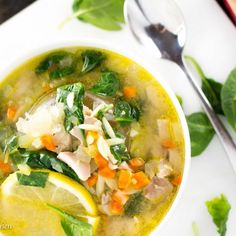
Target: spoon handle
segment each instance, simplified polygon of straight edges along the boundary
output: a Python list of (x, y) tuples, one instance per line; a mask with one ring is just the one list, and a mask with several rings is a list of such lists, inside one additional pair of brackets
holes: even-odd
[(214, 111), (211, 105), (200, 87), (195, 80), (193, 76), (189, 73), (185, 64), (184, 63), (183, 59), (181, 57), (181, 59), (177, 61), (177, 63), (183, 71), (187, 77), (191, 84), (201, 101), (203, 107), (216, 132), (226, 152), (231, 163), (233, 169), (236, 174), (236, 146), (234, 142), (226, 129)]

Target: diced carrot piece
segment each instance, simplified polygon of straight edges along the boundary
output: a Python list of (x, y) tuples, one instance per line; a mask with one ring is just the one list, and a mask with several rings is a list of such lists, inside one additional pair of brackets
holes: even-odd
[(177, 147), (176, 146), (176, 144), (171, 140), (164, 140), (164, 142), (163, 140), (161, 144), (162, 146), (163, 147), (169, 149)]
[(134, 173), (132, 177), (132, 183), (135, 189), (140, 189), (146, 186), (150, 183), (150, 181), (147, 176), (146, 176), (144, 172), (140, 171), (141, 172)]
[(138, 157), (134, 158), (129, 161), (130, 166), (134, 169), (138, 169), (142, 167), (144, 164), (145, 163), (143, 159)]
[(10, 120), (14, 120), (14, 119), (16, 115), (16, 111), (17, 111), (16, 107), (12, 105), (13, 106), (9, 106), (7, 110), (7, 118)]
[(95, 159), (95, 161), (99, 169), (101, 169), (107, 166), (108, 165), (108, 161), (99, 153), (97, 153), (97, 154), (94, 159)]
[(96, 175), (92, 175), (92, 176), (88, 178), (87, 182), (89, 187), (93, 187), (96, 183), (98, 178)]
[(136, 90), (137, 89), (131, 86), (125, 86), (123, 90), (123, 93), (126, 98), (130, 99), (135, 97), (137, 92)]
[(119, 173), (118, 183), (118, 187), (121, 189), (125, 189), (128, 188), (131, 183), (131, 181), (132, 173), (130, 171), (126, 170), (121, 170)]
[(98, 174), (104, 177), (109, 178), (114, 178), (116, 173), (116, 171), (109, 168), (108, 164), (107, 166), (104, 167), (98, 170)]
[(41, 141), (43, 145), (47, 150), (54, 151), (56, 148), (56, 144), (55, 146), (54, 140), (52, 135), (44, 135), (42, 136), (41, 137)]
[(124, 209), (123, 207), (128, 200), (129, 197), (121, 192), (122, 191), (117, 191), (113, 193), (111, 197), (111, 201), (110, 205), (112, 214), (114, 214), (118, 215), (122, 214)]
[(172, 181), (171, 181), (173, 185), (178, 186), (180, 185), (182, 181), (182, 177), (180, 176), (175, 177)]
[(7, 163), (3, 163), (5, 162), (0, 161), (0, 170), (5, 174), (7, 174), (11, 172), (11, 168), (9, 164)]

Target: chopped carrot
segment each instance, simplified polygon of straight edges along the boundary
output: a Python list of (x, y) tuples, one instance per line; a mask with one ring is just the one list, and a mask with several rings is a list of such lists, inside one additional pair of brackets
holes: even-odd
[(172, 181), (171, 181), (173, 185), (178, 186), (180, 185), (182, 181), (182, 177), (180, 176), (175, 177)]
[(8, 107), (7, 112), (7, 118), (10, 120), (14, 120), (15, 116), (16, 116), (16, 112), (17, 110), (15, 106), (12, 105)]
[(98, 174), (104, 177), (109, 178), (114, 178), (114, 177), (116, 173), (116, 171), (109, 168), (108, 164), (107, 166), (104, 167), (98, 170)]
[(124, 96), (129, 99), (134, 98), (135, 97), (137, 92), (136, 90), (137, 89), (131, 86), (126, 86), (125, 88), (124, 86), (123, 92)]
[(89, 187), (93, 187), (96, 183), (98, 178), (96, 175), (92, 175), (92, 176), (88, 178), (87, 182)]
[(49, 150), (52, 151), (54, 151), (56, 148), (56, 146), (54, 142), (53, 137), (52, 135), (45, 135), (41, 136), (41, 141), (44, 147)]
[(99, 169), (101, 169), (107, 166), (108, 165), (108, 161), (99, 153), (97, 153), (97, 155), (95, 157), (95, 161)]
[(140, 189), (146, 186), (150, 183), (150, 181), (147, 176), (146, 176), (144, 172), (140, 171), (141, 172), (134, 173), (132, 179), (132, 183), (135, 189)]
[(128, 188), (131, 183), (131, 181), (132, 173), (130, 171), (126, 170), (121, 170), (119, 173), (118, 183), (118, 187), (121, 189), (125, 189)]
[(11, 168), (9, 164), (7, 163), (3, 163), (5, 162), (0, 161), (0, 170), (5, 174), (7, 174), (11, 172)]
[(124, 209), (123, 207), (128, 200), (129, 197), (121, 192), (122, 191), (117, 191), (113, 193), (111, 197), (111, 201), (110, 205), (112, 214), (114, 214), (118, 215), (122, 214)]
[(162, 146), (163, 147), (169, 149), (177, 147), (176, 146), (176, 144), (171, 140), (164, 140), (164, 142), (163, 140), (161, 144)]
[(142, 167), (144, 164), (145, 163), (143, 159), (141, 158), (136, 157), (136, 158), (131, 159), (129, 162), (130, 166), (134, 169), (138, 169)]

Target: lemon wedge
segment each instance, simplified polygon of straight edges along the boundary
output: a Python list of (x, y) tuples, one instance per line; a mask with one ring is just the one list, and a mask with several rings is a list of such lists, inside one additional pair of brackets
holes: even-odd
[[(71, 179), (59, 173), (46, 170), (33, 170), (36, 171), (45, 172), (49, 173), (47, 182), (45, 188), (21, 185), (18, 182), (16, 173), (25, 173), (22, 171), (11, 174), (7, 178), (1, 185), (0, 208), (0, 218), (4, 219), (9, 224), (11, 224), (12, 228), (11, 230), (0, 231), (4, 235), (19, 235), (20, 232), (22, 235), (64, 235), (60, 225), (60, 218), (57, 213), (54, 212), (47, 207), (47, 204), (51, 204), (72, 215), (84, 219), (93, 226), (94, 232), (98, 224), (99, 218), (97, 215), (97, 207), (90, 194), (83, 186)], [(48, 232), (44, 229), (48, 227)], [(43, 224), (45, 228), (41, 228)], [(37, 234), (32, 233), (37, 231)], [(53, 232), (50, 234), (50, 230)]]

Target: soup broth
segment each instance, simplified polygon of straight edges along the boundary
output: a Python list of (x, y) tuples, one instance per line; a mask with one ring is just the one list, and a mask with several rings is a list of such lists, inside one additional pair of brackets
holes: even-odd
[[(39, 167), (28, 163), (28, 159), (22, 163), (22, 159), (33, 153), (37, 159), (41, 151), (65, 164), (70, 173), (61, 171), (52, 165), (48, 170), (61, 173), (84, 187), (96, 205), (96, 223), (91, 223), (94, 235), (118, 236), (123, 235), (148, 235), (160, 222), (168, 211), (177, 193), (182, 178), (184, 162), (184, 141), (182, 128), (177, 112), (168, 95), (155, 78), (142, 67), (126, 57), (106, 50), (80, 47), (74, 47), (51, 51), (31, 59), (10, 73), (0, 84), (0, 183), (8, 180), (10, 174), (19, 173), (35, 169)], [(56, 211), (49, 209), (45, 201), (38, 199), (23, 199), (16, 195), (6, 196), (2, 186), (0, 198), (0, 223), (13, 226), (7, 230), (0, 227), (0, 232), (4, 235), (65, 235), (65, 231), (60, 222), (61, 218)], [(80, 209), (57, 204), (57, 207), (69, 214), (80, 219), (81, 215), (89, 216)], [(40, 189), (47, 192), (48, 182), (45, 187), (21, 183), (18, 177), (18, 187), (29, 189)], [(84, 169), (79, 164), (84, 164)], [(47, 169), (45, 164), (43, 170)], [(84, 220), (89, 224), (89, 220)]]

